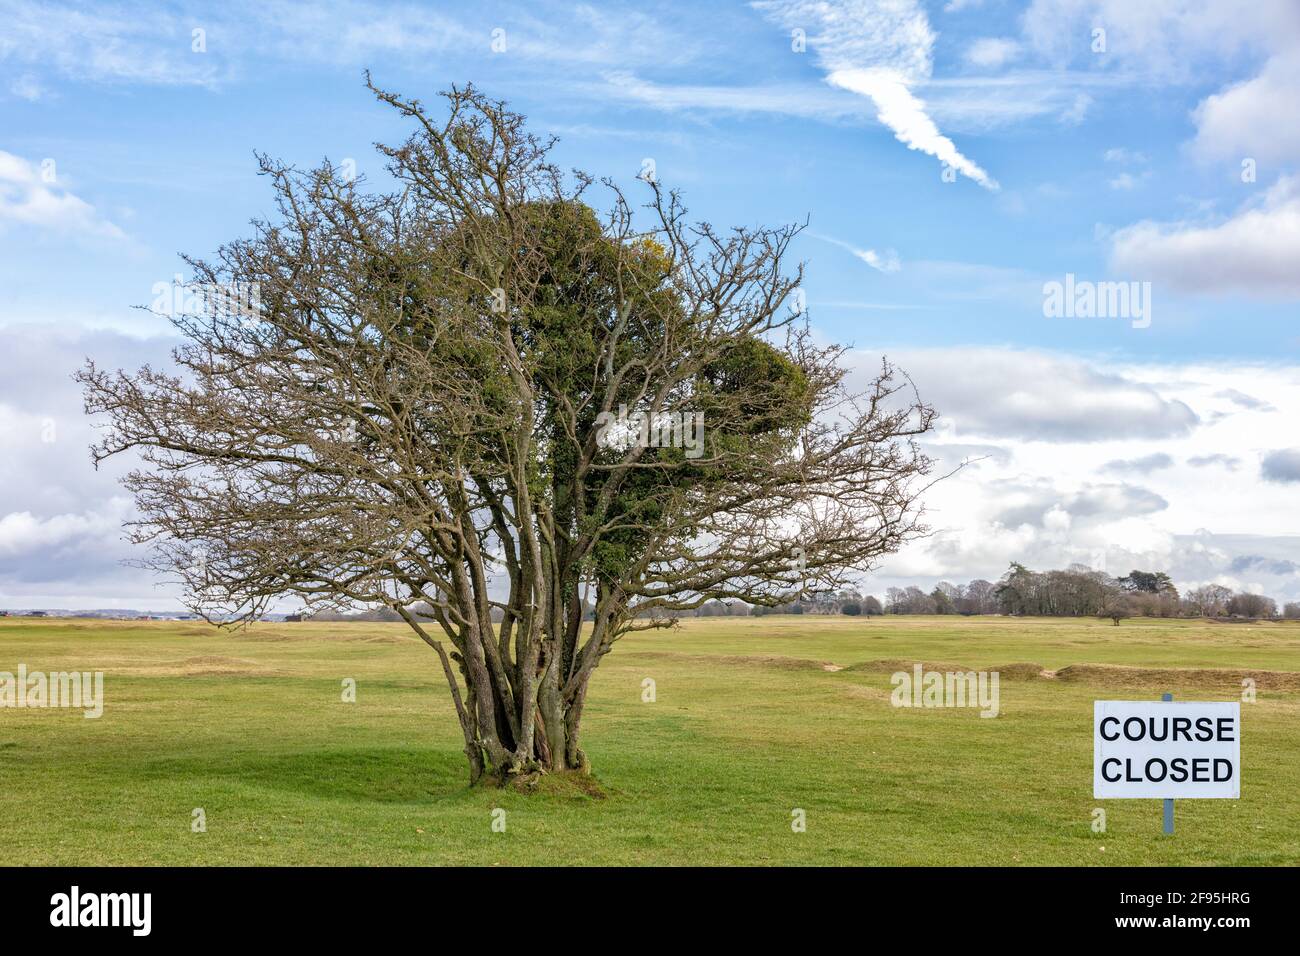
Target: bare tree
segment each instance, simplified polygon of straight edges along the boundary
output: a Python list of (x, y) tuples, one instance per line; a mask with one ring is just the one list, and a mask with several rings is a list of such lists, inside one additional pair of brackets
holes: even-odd
[(579, 735), (589, 679), (619, 637), (719, 599), (774, 607), (804, 590), (836, 589), (920, 532), (918, 500), (930, 465), (913, 440), (930, 429), (935, 415), (886, 361), (864, 388), (849, 389), (838, 348), (815, 346), (792, 301), (803, 271), (786, 265), (796, 228), (720, 230), (688, 222), (679, 196), (647, 183), (649, 202), (638, 212), (612, 182), (603, 218), (584, 199), (597, 185), (585, 174), (562, 175), (519, 116), (470, 87), (448, 91), (446, 115), (371, 86), (416, 129), (404, 144), (381, 148), (399, 188), (371, 195), (329, 166), (305, 173), (263, 158), (262, 169), (275, 188), (278, 215), (207, 261), (187, 260), (204, 288), (257, 288), (254, 308), (202, 308), (173, 319), (186, 341), (174, 354), (177, 370), (108, 371), (90, 363), (81, 373), (88, 411), (107, 419), (94, 461), (134, 448), (146, 463), (126, 479), (141, 514), (130, 535), (152, 547), (147, 565), (177, 574), (194, 608), (216, 622), (250, 621), (281, 595), (298, 595), (314, 608), (392, 608), (438, 655), (459, 719), (472, 778), (589, 767)]
[(1256, 619), (1269, 619), (1277, 616), (1277, 608), (1276, 603), (1273, 599), (1266, 596), (1242, 591), (1236, 594), (1227, 602), (1226, 611), (1229, 616)]
[(1227, 606), (1234, 593), (1229, 588), (1215, 584), (1208, 584), (1190, 590), (1183, 602), (1188, 611), (1197, 616), (1221, 616), (1227, 614)]
[(1118, 626), (1121, 620), (1135, 616), (1136, 611), (1132, 595), (1127, 593), (1118, 587), (1107, 588), (1101, 593), (1098, 617), (1111, 620), (1114, 626)]

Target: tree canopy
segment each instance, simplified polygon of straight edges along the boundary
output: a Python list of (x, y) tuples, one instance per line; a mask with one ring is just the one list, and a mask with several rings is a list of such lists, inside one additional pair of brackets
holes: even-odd
[[(800, 227), (719, 229), (690, 221), (679, 196), (649, 182), (645, 206), (635, 208), (616, 184), (560, 171), (520, 116), (471, 87), (451, 89), (440, 112), (371, 86), (415, 128), (402, 144), (380, 147), (397, 188), (373, 193), (329, 164), (304, 172), (262, 156), (260, 167), (274, 189), (277, 213), (210, 259), (186, 259), (203, 288), (258, 290), (252, 306), (219, 303), (172, 318), (183, 338), (172, 369), (83, 369), (87, 410), (106, 421), (94, 461), (134, 449), (144, 461), (126, 480), (140, 511), (131, 536), (152, 548), (149, 565), (178, 576), (194, 609), (218, 621), (249, 620), (286, 594), (317, 608), (387, 607), (438, 653), (459, 719), (472, 777), (588, 768), (579, 732), (587, 684), (601, 657), (630, 631), (669, 624), (673, 613), (732, 598), (771, 607), (806, 589), (836, 589), (923, 530), (918, 502), (930, 464), (914, 441), (931, 428), (935, 414), (888, 362), (852, 388), (839, 347), (817, 344), (792, 302), (803, 275), (787, 252)], [(588, 198), (603, 187), (604, 213)]]

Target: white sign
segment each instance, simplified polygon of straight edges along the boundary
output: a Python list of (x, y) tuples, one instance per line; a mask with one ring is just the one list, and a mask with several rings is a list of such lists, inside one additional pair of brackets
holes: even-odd
[(1094, 701), (1094, 797), (1175, 799), (1240, 797), (1240, 703), (1231, 702)]

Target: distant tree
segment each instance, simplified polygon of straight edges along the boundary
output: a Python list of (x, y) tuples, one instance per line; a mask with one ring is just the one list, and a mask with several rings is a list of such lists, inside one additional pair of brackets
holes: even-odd
[(1041, 613), (1039, 594), (1040, 583), (1039, 576), (1018, 562), (1012, 562), (1007, 572), (1003, 575), (994, 592), (1000, 608), (1006, 613), (1016, 615)]
[(885, 612), (880, 602), (875, 596), (869, 595), (862, 600), (862, 609), (865, 614), (871, 616), (881, 615)]
[(1121, 620), (1132, 617), (1133, 613), (1131, 606), (1127, 601), (1119, 600), (1112, 604), (1099, 614), (1098, 617), (1111, 620), (1115, 626), (1118, 626)]
[(1227, 612), (1228, 616), (1255, 619), (1273, 618), (1277, 613), (1277, 608), (1274, 600), (1265, 596), (1246, 592), (1236, 593), (1227, 603)]
[(965, 599), (973, 614), (988, 614), (997, 612), (997, 604), (994, 594), (995, 587), (991, 582), (981, 579), (977, 579), (970, 582), (965, 589)]
[(846, 601), (841, 606), (841, 613), (850, 616), (858, 616), (862, 614), (862, 607), (860, 602), (856, 601)]
[(1188, 591), (1182, 602), (1185, 609), (1194, 616), (1217, 617), (1227, 613), (1227, 605), (1232, 597), (1232, 591), (1224, 586), (1216, 584), (1206, 584)]
[(1103, 590), (1097, 616), (1106, 619), (1110, 619), (1116, 627), (1122, 619), (1132, 617), (1135, 612), (1133, 597), (1119, 586), (1117, 582), (1111, 581), (1108, 587)]
[(1122, 587), (1127, 591), (1160, 594), (1172, 592), (1176, 593), (1176, 589), (1167, 573), (1161, 572), (1146, 572), (1138, 570), (1133, 570), (1126, 576), (1119, 579)]
[(1284, 607), (1282, 616), (1286, 619), (1291, 620), (1300, 619), (1300, 602), (1287, 602)]

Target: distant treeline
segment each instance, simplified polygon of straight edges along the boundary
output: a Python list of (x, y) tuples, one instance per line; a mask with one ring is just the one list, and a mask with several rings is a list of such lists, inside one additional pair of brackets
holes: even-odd
[[(852, 589), (800, 597), (775, 607), (754, 606), (741, 601), (709, 600), (694, 611), (678, 612), (677, 617), (740, 617), (790, 614), (867, 616), (889, 614), (946, 615), (979, 615), (992, 614), (1077, 617), (1098, 616), (1116, 619), (1128, 617), (1196, 617), (1253, 619), (1300, 619), (1300, 602), (1286, 603), (1279, 613), (1277, 602), (1263, 595), (1234, 591), (1220, 585), (1204, 585), (1181, 593), (1166, 573), (1135, 570), (1120, 578), (1076, 564), (1064, 570), (1034, 571), (1015, 561), (997, 583), (977, 578), (962, 586), (940, 580), (929, 593), (916, 586), (887, 588), (885, 602)], [(319, 621), (401, 621), (397, 613), (385, 608), (349, 614), (325, 611), (310, 618)], [(494, 609), (493, 621), (500, 621), (500, 611)], [(591, 620), (591, 609), (587, 607), (584, 619)]]
[(1279, 615), (1277, 602), (1267, 596), (1232, 590), (1220, 585), (1201, 585), (1182, 594), (1165, 572), (1133, 570), (1121, 578), (1077, 564), (1063, 570), (1033, 571), (1014, 561), (997, 584), (978, 579), (963, 586), (940, 581), (929, 594), (916, 587), (888, 589), (884, 609), (887, 614), (1001, 614), (1042, 616), (1167, 617), (1196, 617), (1266, 619), (1280, 617), (1300, 620), (1300, 603), (1287, 603)]
[(1232, 590), (1220, 585), (1204, 585), (1181, 593), (1165, 572), (1134, 570), (1119, 578), (1078, 564), (1063, 570), (1034, 571), (1017, 562), (996, 583), (978, 578), (962, 586), (941, 580), (928, 592), (916, 586), (888, 588), (883, 605), (876, 597), (851, 590), (802, 598), (773, 608), (755, 607), (739, 602), (710, 601), (694, 612), (694, 616), (756, 616), (774, 614), (835, 614), (858, 615), (903, 614), (1005, 615), (1122, 618), (1135, 616), (1258, 619), (1300, 619), (1300, 602), (1287, 603), (1279, 612), (1277, 602), (1267, 596)]

